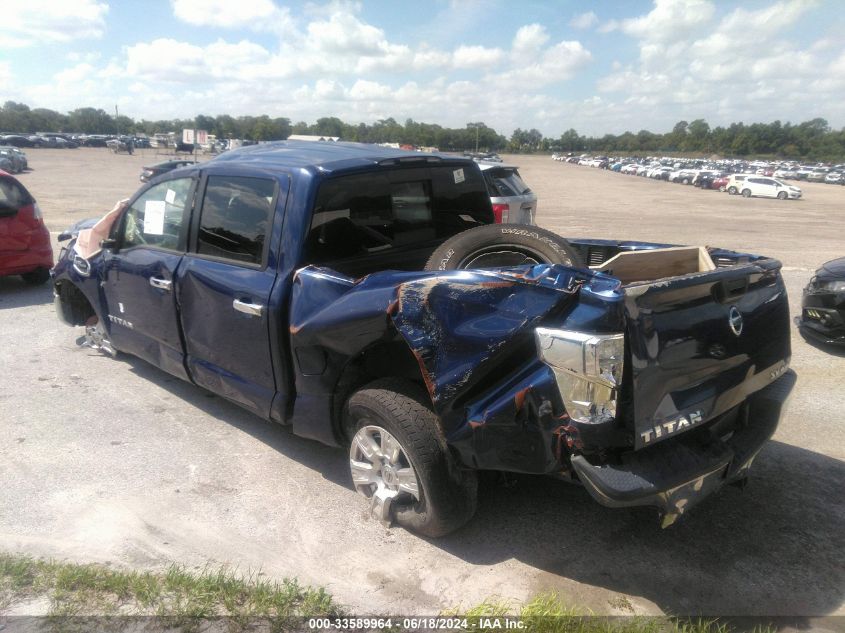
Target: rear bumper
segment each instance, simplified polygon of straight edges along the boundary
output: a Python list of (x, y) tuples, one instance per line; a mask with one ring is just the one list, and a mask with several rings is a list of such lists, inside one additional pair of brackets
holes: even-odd
[(609, 507), (655, 506), (664, 514), (664, 527), (670, 525), (682, 514), (725, 484), (743, 479), (762, 446), (775, 432), (783, 406), (796, 381), (796, 373), (789, 371), (773, 383), (748, 398), (748, 423), (726, 439), (715, 438), (703, 444), (700, 437), (683, 437), (630, 454), (621, 464), (596, 466), (591, 464), (581, 455), (572, 458), (572, 465), (582, 483), (598, 502)]

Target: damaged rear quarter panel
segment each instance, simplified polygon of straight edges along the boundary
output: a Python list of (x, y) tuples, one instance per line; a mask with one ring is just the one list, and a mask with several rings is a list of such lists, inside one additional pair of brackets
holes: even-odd
[(585, 281), (591, 281), (591, 274), (561, 266), (544, 265), (492, 271), (378, 272), (356, 281), (329, 270), (309, 266), (296, 272), (290, 315), (290, 330), (296, 368), (297, 395), (294, 413), (294, 432), (308, 437), (325, 438), (328, 429), (314, 429), (315, 420), (328, 420), (332, 412), (331, 400), (344, 365), (371, 346), (401, 338), (413, 354), (448, 442), (458, 451), (468, 466), (537, 472), (553, 471), (560, 457), (563, 427), (567, 423), (551, 371), (536, 358), (533, 328), (543, 323), (561, 323), (577, 309), (581, 314), (577, 320), (589, 320), (593, 315), (607, 320), (608, 310), (592, 287), (583, 306), (577, 301)]

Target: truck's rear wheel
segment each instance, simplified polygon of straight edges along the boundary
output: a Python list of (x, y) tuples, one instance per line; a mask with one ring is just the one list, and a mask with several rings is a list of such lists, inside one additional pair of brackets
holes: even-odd
[(386, 525), (395, 523), (415, 532), (432, 537), (445, 535), (467, 522), (475, 513), (477, 485), (475, 473), (459, 469), (448, 450), (436, 417), (426, 404), (427, 396), (424, 391), (406, 380), (384, 379), (370, 384), (352, 395), (347, 404), (347, 421), (354, 432), (350, 448), (350, 469), (356, 490), (370, 500), (371, 514)]
[(551, 232), (535, 226), (512, 224), (492, 224), (473, 228), (458, 234), (447, 240), (434, 251), (425, 266), (425, 270), (448, 270), (544, 264), (561, 264), (573, 267), (584, 266), (581, 258), (565, 239)]

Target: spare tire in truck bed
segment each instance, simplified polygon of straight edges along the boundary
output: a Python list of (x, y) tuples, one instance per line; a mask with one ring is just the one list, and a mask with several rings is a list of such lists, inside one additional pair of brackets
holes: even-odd
[(456, 235), (447, 240), (434, 251), (425, 266), (425, 270), (448, 270), (515, 266), (541, 264), (560, 264), (573, 267), (584, 267), (582, 259), (569, 243), (563, 238), (551, 232), (535, 226), (512, 224), (491, 224), (473, 228)]

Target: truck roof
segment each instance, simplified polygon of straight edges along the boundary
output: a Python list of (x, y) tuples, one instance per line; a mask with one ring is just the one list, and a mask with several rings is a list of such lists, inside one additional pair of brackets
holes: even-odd
[(325, 172), (352, 169), (377, 164), (385, 161), (448, 162), (471, 163), (472, 161), (463, 157), (410, 151), (370, 144), (343, 142), (279, 141), (243, 147), (225, 152), (208, 163), (214, 163), (234, 161), (245, 162), (264, 168), (302, 168), (313, 167)]

